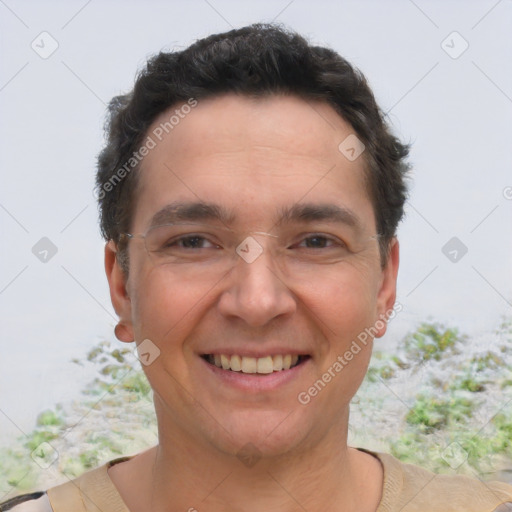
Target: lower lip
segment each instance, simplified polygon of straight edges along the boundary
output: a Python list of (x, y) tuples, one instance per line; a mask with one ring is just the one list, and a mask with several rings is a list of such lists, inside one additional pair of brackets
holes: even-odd
[(202, 362), (213, 375), (222, 381), (227, 385), (234, 387), (247, 392), (255, 392), (255, 393), (272, 391), (277, 389), (295, 379), (300, 375), (306, 365), (308, 365), (311, 358), (308, 358), (296, 366), (288, 370), (276, 371), (270, 374), (250, 374), (223, 369), (209, 363), (202, 358)]

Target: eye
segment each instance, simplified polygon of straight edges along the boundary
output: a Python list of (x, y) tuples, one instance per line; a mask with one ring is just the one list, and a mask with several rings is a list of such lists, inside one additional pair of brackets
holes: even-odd
[(336, 247), (345, 247), (345, 244), (341, 241), (325, 235), (319, 234), (313, 234), (303, 238), (296, 246), (309, 249), (322, 249)]
[(218, 248), (219, 246), (211, 242), (206, 238), (200, 235), (191, 235), (183, 236), (177, 239), (169, 240), (165, 243), (163, 247), (164, 249), (169, 248), (196, 249), (214, 248)]

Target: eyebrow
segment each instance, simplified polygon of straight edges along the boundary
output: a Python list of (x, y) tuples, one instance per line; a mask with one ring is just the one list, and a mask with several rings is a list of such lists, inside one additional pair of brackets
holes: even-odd
[[(357, 215), (350, 209), (330, 203), (323, 204), (309, 203), (302, 203), (280, 209), (273, 225), (278, 226), (285, 224), (318, 222), (319, 221), (341, 223), (357, 230), (362, 230), (362, 223)], [(153, 215), (150, 223), (150, 227), (158, 226), (163, 224), (187, 221), (216, 221), (228, 226), (234, 223), (236, 219), (235, 213), (216, 204), (203, 202), (181, 202), (177, 201), (167, 205)]]
[(181, 221), (218, 221), (226, 225), (232, 224), (235, 218), (235, 214), (215, 204), (200, 202), (174, 202), (167, 205), (153, 215), (150, 224), (150, 228), (156, 226), (169, 223), (170, 224)]
[(347, 225), (357, 230), (362, 230), (362, 223), (358, 216), (351, 209), (330, 203), (321, 204), (311, 203), (301, 203), (288, 208), (282, 208), (276, 224), (278, 225), (286, 223), (306, 223), (322, 221), (327, 222), (339, 223)]

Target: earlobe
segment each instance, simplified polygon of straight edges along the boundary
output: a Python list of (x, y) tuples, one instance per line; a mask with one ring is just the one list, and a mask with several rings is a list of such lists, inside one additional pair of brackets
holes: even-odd
[(109, 285), (111, 300), (113, 306), (119, 318), (119, 322), (115, 329), (115, 335), (121, 341), (126, 342), (130, 342), (134, 341), (134, 336), (131, 315), (131, 299), (127, 291), (127, 278), (118, 261), (117, 254), (117, 249), (113, 241), (109, 241), (105, 247), (105, 270)]
[(114, 332), (116, 337), (119, 341), (128, 342), (132, 342), (134, 341), (133, 330), (125, 325), (121, 322), (119, 322), (114, 329)]
[(388, 256), (386, 265), (382, 270), (380, 287), (377, 300), (377, 309), (378, 317), (376, 321), (377, 332), (375, 336), (377, 338), (382, 337), (385, 333), (387, 329), (387, 322), (395, 304), (396, 298), (396, 292), (397, 278), (399, 263), (399, 243), (397, 239), (393, 238), (390, 243)]

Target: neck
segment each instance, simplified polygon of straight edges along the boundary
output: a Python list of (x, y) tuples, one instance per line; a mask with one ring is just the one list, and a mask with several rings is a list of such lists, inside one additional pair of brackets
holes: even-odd
[(209, 444), (193, 438), (159, 418), (159, 444), (145, 454), (145, 495), (151, 497), (150, 508), (147, 500), (143, 509), (158, 512), (169, 512), (169, 503), (173, 503), (172, 510), (208, 510), (214, 512), (241, 510), (248, 512), (265, 510), (284, 512), (303, 510), (323, 510), (327, 512), (337, 510), (376, 510), (381, 493), (382, 472), (379, 461), (371, 456), (347, 446), (348, 410), (346, 421), (338, 429), (332, 428), (316, 442), (306, 441), (287, 453), (276, 456), (264, 455), (247, 461), (223, 452)]

